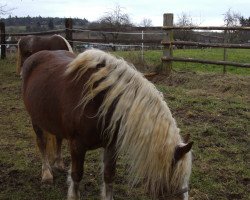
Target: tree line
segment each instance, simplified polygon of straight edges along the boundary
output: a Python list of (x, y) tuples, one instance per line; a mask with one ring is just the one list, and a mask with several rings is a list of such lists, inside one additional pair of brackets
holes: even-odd
[[(34, 17), (27, 16), (25, 17), (16, 17), (18, 16), (12, 17), (10, 14), (9, 17), (5, 18), (2, 18), (1, 21), (5, 22), (6, 26), (26, 26), (31, 24), (35, 25), (38, 23), (40, 23), (42, 25), (48, 25), (52, 21), (55, 26), (60, 25), (64, 25), (64, 22), (65, 18), (55, 17), (40, 17), (42, 16)], [(89, 23), (90, 22), (86, 19), (73, 18), (73, 21), (74, 25), (79, 25), (83, 26)]]
[[(25, 32), (26, 30), (27, 32), (31, 31), (35, 31), (52, 30), (58, 28), (64, 28), (65, 18), (55, 17), (40, 17), (42, 16), (34, 17), (27, 16), (25, 17), (16, 17), (18, 16), (12, 17), (10, 14), (9, 17), (0, 19), (2, 21), (5, 23), (6, 27), (16, 27), (21, 26), (26, 27), (22, 30)], [(73, 25), (75, 26), (79, 26), (83, 27), (88, 25), (89, 23), (89, 21), (87, 19), (73, 18)], [(10, 28), (10, 32), (12, 32), (15, 30), (12, 28)]]

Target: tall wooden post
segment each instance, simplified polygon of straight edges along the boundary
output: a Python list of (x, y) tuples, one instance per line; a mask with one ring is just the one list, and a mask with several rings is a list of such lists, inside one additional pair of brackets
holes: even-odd
[(5, 32), (5, 26), (4, 22), (0, 22), (0, 31), (1, 35), (0, 39), (1, 49), (1, 59), (5, 59), (6, 57), (6, 47)]
[[(227, 59), (227, 48), (224, 47), (223, 52), (223, 61), (226, 61)], [(224, 41), (223, 42), (224, 44), (228, 43), (227, 34), (227, 30), (225, 30), (224, 33)], [(223, 65), (223, 74), (227, 73), (226, 72), (226, 65)]]
[[(162, 66), (162, 73), (166, 74), (167, 76), (171, 74), (170, 73), (172, 68), (172, 61), (170, 60), (173, 57), (173, 50), (171, 42), (173, 41), (173, 30), (166, 30), (164, 35), (163, 38), (163, 42), (167, 42), (171, 44), (169, 45), (164, 45), (163, 52), (163, 57), (170, 59), (165, 61), (163, 61)], [(167, 26), (172, 27), (173, 25), (173, 15), (172, 13), (168, 13), (163, 15), (163, 26)]]
[(68, 41), (72, 48), (73, 48), (73, 44), (72, 35), (73, 22), (71, 18), (66, 18), (65, 21), (65, 28), (66, 40), (68, 40)]

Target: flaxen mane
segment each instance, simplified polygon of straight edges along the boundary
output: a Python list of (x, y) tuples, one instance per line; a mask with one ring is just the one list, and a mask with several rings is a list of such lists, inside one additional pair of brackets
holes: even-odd
[(68, 51), (74, 53), (72, 48), (68, 41), (63, 37), (62, 36), (57, 34), (56, 36), (57, 36), (63, 39), (68, 48)]
[[(98, 113), (103, 123), (110, 107), (116, 100), (116, 105), (110, 122), (103, 134), (111, 141), (119, 123), (119, 130), (117, 144), (117, 152), (127, 154), (130, 162), (130, 179), (133, 184), (143, 181), (146, 188), (150, 190), (152, 196), (156, 196), (162, 190), (174, 191), (178, 189), (183, 181), (182, 178), (190, 176), (191, 169), (186, 170), (187, 167), (192, 165), (188, 161), (189, 159), (191, 163), (190, 154), (185, 155), (183, 159), (185, 161), (180, 161), (173, 172), (171, 164), (176, 146), (182, 144), (182, 140), (175, 121), (161, 93), (156, 89), (154, 85), (144, 78), (142, 74), (122, 59), (118, 59), (111, 55), (98, 50), (92, 49), (78, 55), (78, 57), (69, 64), (65, 75), (75, 74), (75, 79), (79, 79), (83, 75), (91, 68), (96, 68), (102, 64), (102, 66), (90, 77), (88, 82), (84, 86), (84, 90), (82, 98), (78, 105), (82, 109), (97, 95), (106, 89), (107, 92)], [(98, 81), (98, 86), (95, 85)]]

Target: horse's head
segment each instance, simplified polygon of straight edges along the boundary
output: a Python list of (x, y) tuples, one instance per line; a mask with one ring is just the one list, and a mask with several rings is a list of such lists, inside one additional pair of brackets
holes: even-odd
[(159, 193), (157, 198), (163, 200), (167, 199), (176, 200), (188, 200), (189, 183), (190, 173), (191, 175), (192, 158), (192, 154), (191, 150), (193, 143), (194, 142), (188, 142), (184, 137), (184, 141), (177, 145), (174, 150), (172, 162), (169, 174), (169, 183), (161, 185), (163, 186), (163, 187), (161, 192)]
[(34, 53), (37, 52), (34, 48), (34, 41), (36, 36), (32, 36), (30, 35), (28, 36), (23, 37), (18, 41), (18, 45), (17, 62), (17, 66), (16, 68), (17, 74), (22, 74), (22, 67), (25, 60)]

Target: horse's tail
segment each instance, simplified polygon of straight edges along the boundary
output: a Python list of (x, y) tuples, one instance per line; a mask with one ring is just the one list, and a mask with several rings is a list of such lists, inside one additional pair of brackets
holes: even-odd
[(73, 49), (72, 48), (68, 41), (63, 37), (60, 35), (56, 35), (59, 37), (63, 39), (68, 48), (68, 51), (73, 53)]
[(20, 75), (21, 69), (21, 55), (20, 48), (20, 44), (19, 44), (21, 39), (20, 38), (17, 44), (17, 56), (16, 71), (17, 75)]
[(54, 161), (56, 157), (56, 153), (57, 145), (56, 136), (50, 133), (45, 131), (44, 134), (44, 135), (46, 138), (46, 152), (48, 156), (48, 158), (51, 162), (55, 162)]

